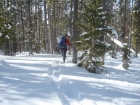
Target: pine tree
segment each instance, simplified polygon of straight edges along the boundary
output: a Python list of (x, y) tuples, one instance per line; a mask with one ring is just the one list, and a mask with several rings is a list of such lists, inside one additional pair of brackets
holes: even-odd
[(123, 61), (122, 66), (122, 67), (127, 70), (129, 67), (130, 62), (131, 63), (129, 55), (129, 49), (127, 44), (125, 45), (124, 45), (122, 49), (123, 53), (122, 56), (122, 63)]
[(130, 43), (130, 39), (131, 35), (130, 36), (131, 32), (130, 34), (131, 29), (130, 31), (131, 23), (131, 14), (130, 16), (131, 11), (130, 0), (118, 0), (118, 7), (116, 11), (117, 11), (117, 26), (116, 24), (117, 28), (115, 29), (117, 29), (119, 37), (119, 42), (120, 40), (123, 44), (123, 47), (120, 47), (122, 52), (122, 66), (124, 69), (128, 69), (129, 67), (130, 62), (131, 64), (130, 57), (130, 47), (131, 47)]
[(136, 0), (134, 5), (133, 16), (133, 21), (132, 19), (133, 23), (132, 28), (133, 33), (132, 38), (133, 45), (136, 51), (136, 57), (139, 51), (140, 53), (140, 46), (139, 48), (140, 38), (140, 0)]
[(106, 34), (106, 33), (111, 31), (112, 30), (108, 30), (107, 25), (106, 27), (107, 14), (103, 9), (102, 2), (103, 4), (103, 0), (92, 0), (92, 1), (85, 3), (84, 8), (81, 14), (83, 18), (79, 25), (84, 33), (80, 35), (79, 40), (76, 44), (77, 45), (77, 49), (82, 52), (82, 53), (79, 58), (79, 62), (78, 66), (84, 66), (89, 72), (96, 73), (101, 73), (103, 71), (102, 67), (103, 63), (100, 58), (101, 57), (107, 52), (110, 47), (106, 42), (105, 43), (104, 37)]
[[(4, 54), (7, 55), (14, 55), (12, 54), (16, 53), (17, 48), (16, 35), (15, 27), (14, 22), (12, 19), (12, 15), (10, 15), (10, 11), (11, 9), (7, 9), (3, 7), (5, 7), (1, 1), (0, 3), (0, 43), (2, 48), (3, 46)], [(10, 8), (10, 6), (8, 7)]]

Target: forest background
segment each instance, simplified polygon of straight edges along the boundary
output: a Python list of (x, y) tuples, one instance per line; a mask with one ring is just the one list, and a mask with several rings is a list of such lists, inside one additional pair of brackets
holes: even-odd
[[(78, 66), (82, 66), (86, 68), (89, 72), (100, 73), (102, 72), (102, 68), (101, 68), (104, 63), (104, 56), (106, 52), (110, 52), (110, 55), (114, 58), (116, 58), (116, 52), (122, 52), (122, 60), (123, 64), (122, 66), (127, 70), (131, 61), (131, 57), (137, 57), (140, 50), (139, 43), (140, 37), (140, 0), (1, 0), (0, 3), (0, 48), (1, 52), (5, 55), (12, 56), (19, 52), (29, 52), (29, 56), (35, 53), (45, 53), (50, 54), (59, 53), (56, 51), (57, 45), (57, 39), (66, 33), (71, 36), (72, 48), (70, 48), (70, 54), (72, 54), (72, 63), (78, 63)], [(118, 40), (119, 44), (117, 42)]]

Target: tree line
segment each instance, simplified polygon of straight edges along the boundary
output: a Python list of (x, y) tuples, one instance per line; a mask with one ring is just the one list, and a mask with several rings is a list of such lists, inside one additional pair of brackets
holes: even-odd
[[(122, 57), (123, 67), (127, 69), (131, 61), (130, 57), (133, 49), (135, 53), (135, 57), (137, 57), (140, 50), (139, 44), (140, 34), (140, 0), (1, 0), (0, 3), (0, 49), (3, 54), (11, 56), (18, 52), (29, 52), (29, 55), (31, 55), (35, 52), (36, 53), (41, 53), (54, 54), (55, 50), (57, 47), (57, 38), (67, 33), (71, 36), (72, 48), (72, 62), (84, 67), (90, 72), (99, 73), (103, 71), (102, 66), (104, 63), (104, 56), (106, 52), (109, 52), (112, 57), (116, 58), (116, 52), (121, 51), (123, 52)], [(116, 39), (123, 44), (123, 46), (117, 45), (113, 39)]]

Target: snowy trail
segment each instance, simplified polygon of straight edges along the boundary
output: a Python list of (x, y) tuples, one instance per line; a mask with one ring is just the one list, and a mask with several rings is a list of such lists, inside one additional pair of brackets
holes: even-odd
[[(49, 66), (50, 65), (42, 64), (44, 63), (39, 64), (32, 60), (32, 58), (26, 61), (25, 62), (26, 58), (24, 59), (23, 58), (17, 61), (16, 59), (12, 59), (12, 61), (8, 59), (4, 60), (1, 60), (0, 65), (1, 63), (0, 80), (0, 92), (1, 94), (0, 99), (2, 104), (5, 105), (15, 105), (18, 103), (22, 102), (23, 103), (19, 105), (37, 105), (41, 104), (38, 102), (42, 102), (42, 104), (40, 105), (43, 105), (43, 103), (49, 105), (55, 104), (62, 105), (58, 97), (56, 92), (55, 94), (55, 84), (54, 84), (49, 76), (45, 76), (44, 78), (44, 75), (47, 75), (46, 71)], [(41, 62), (45, 62), (45, 60), (40, 60)], [(33, 63), (29, 64), (30, 60)], [(54, 100), (59, 100), (57, 101), (52, 101)], [(39, 68), (42, 67), (41, 69)], [(52, 98), (53, 100), (50, 99)], [(20, 61), (22, 62), (19, 62)], [(28, 98), (29, 97), (31, 98)]]
[[(56, 60), (52, 63), (52, 67), (48, 68), (47, 74), (49, 74), (49, 76), (51, 79), (51, 81), (49, 81), (53, 84), (53, 88), (55, 88), (56, 93), (59, 93), (57, 94), (62, 103), (62, 105), (71, 105), (70, 103), (71, 99), (69, 98), (71, 98), (70, 94), (71, 94), (68, 90), (73, 88), (70, 88), (71, 82), (67, 81), (67, 80), (62, 72), (63, 68), (66, 66), (66, 62), (65, 64), (63, 63), (61, 62), (63, 61), (56, 61)], [(75, 90), (74, 88), (73, 91)]]
[(61, 63), (61, 56), (40, 54), (29, 57), (25, 56), (9, 57), (0, 56), (1, 60), (0, 61), (0, 105), (88, 105), (131, 105), (136, 104), (134, 105), (139, 105), (140, 101), (140, 80), (139, 76), (140, 74), (139, 65), (140, 61), (136, 59), (136, 63), (132, 64), (130, 70), (126, 71), (122, 69), (119, 65), (118, 60), (113, 62), (113, 66), (108, 62), (113, 59), (109, 57), (105, 60), (107, 61), (106, 65), (106, 69), (109, 71), (109, 75), (105, 75), (91, 74), (83, 69), (78, 67), (74, 64), (72, 64), (69, 60), (70, 57), (67, 58), (67, 62), (65, 64)]

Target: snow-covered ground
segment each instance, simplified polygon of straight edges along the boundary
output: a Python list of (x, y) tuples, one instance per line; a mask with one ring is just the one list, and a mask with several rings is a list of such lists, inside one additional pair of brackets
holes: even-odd
[(108, 55), (106, 55), (105, 60), (106, 60), (105, 64), (105, 68), (108, 72), (108, 74), (104, 75), (88, 73), (85, 69), (77, 67), (75, 64), (71, 63), (71, 56), (67, 56), (67, 61), (64, 65), (62, 62), (62, 59), (60, 55), (36, 54), (32, 56), (28, 56), (28, 53), (22, 53), (12, 57), (0, 55), (0, 105), (140, 105), (140, 58), (132, 59), (132, 63), (129, 70), (124, 70), (121, 66), (121, 58), (115, 59), (112, 58)]

